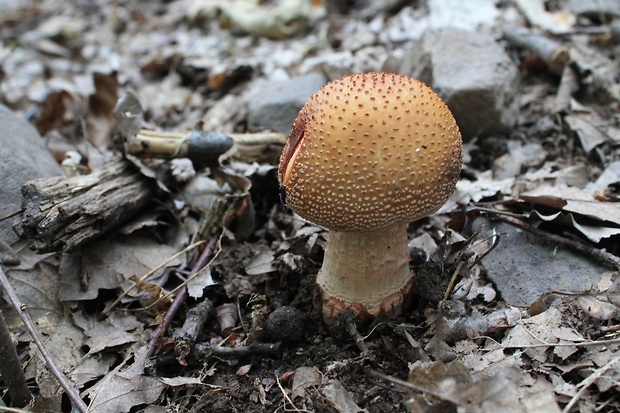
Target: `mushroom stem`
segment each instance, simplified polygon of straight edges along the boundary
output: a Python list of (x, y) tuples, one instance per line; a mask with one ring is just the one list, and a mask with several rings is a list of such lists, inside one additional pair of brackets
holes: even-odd
[(409, 255), (407, 231), (407, 225), (401, 223), (379, 230), (359, 233), (330, 231), (328, 243), (322, 267), (317, 277), (317, 283), (322, 293), (323, 307), (323, 317), (326, 323), (332, 322), (337, 315), (349, 307), (362, 319), (376, 316), (380, 314), (398, 314), (402, 311), (403, 303), (410, 290), (413, 275), (409, 267)]

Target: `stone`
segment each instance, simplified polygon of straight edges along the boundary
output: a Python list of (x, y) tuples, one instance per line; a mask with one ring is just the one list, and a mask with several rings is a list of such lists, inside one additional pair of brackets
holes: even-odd
[(400, 73), (414, 77), (429, 85), (445, 102), (453, 113), (465, 140), (478, 136), (486, 136), (507, 133), (517, 123), (519, 106), (518, 93), (520, 80), (518, 69), (503, 48), (488, 34), (450, 28), (427, 31), (419, 42), (405, 53), (400, 69)]
[[(35, 178), (54, 176), (61, 174), (61, 168), (45, 146), (45, 142), (34, 127), (23, 118), (4, 106), (0, 104), (0, 180), (1, 184), (0, 199), (0, 217), (4, 217), (19, 211), (21, 207), (21, 188), (24, 183)], [(19, 239), (12, 229), (13, 219), (0, 220), (0, 239), (10, 244)]]
[(309, 99), (311, 95), (317, 91), (327, 82), (322, 74), (313, 72), (305, 75), (284, 80), (258, 80), (248, 94), (248, 124), (252, 131), (269, 130), (282, 133), (288, 135), (299, 111)]
[(497, 223), (484, 218), (477, 218), (473, 223), (474, 230), (482, 227), (479, 239), (486, 239), (500, 233), (499, 244), (481, 261), (487, 272), (487, 276), (493, 283), (505, 302), (513, 306), (527, 307), (542, 295), (551, 291), (570, 292), (574, 293), (603, 288), (605, 283), (610, 284), (613, 271), (583, 254), (554, 244), (538, 236), (523, 231), (505, 223)]

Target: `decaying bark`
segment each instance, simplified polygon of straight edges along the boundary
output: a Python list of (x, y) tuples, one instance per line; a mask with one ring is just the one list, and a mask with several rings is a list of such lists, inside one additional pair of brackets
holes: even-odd
[(59, 251), (71, 251), (89, 241), (100, 236), (131, 218), (150, 201), (156, 190), (156, 182), (144, 176), (128, 161), (120, 159), (111, 162), (103, 169), (92, 174), (65, 179), (61, 177), (43, 178), (30, 181), (22, 186), (22, 205), (24, 209), (21, 220), (14, 227), (15, 233), (28, 240), (29, 247), (39, 253)]

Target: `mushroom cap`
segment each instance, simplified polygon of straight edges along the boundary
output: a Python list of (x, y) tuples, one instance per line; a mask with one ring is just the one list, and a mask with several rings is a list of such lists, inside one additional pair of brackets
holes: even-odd
[(312, 96), (299, 113), (280, 159), (278, 174), (287, 206), (306, 220), (331, 230), (346, 232), (374, 231), (399, 223), (407, 223), (429, 215), (439, 209), (454, 191), (460, 173), (462, 157), (462, 141), (460, 132), (454, 118), (445, 103), (427, 85), (404, 75), (381, 73), (365, 73), (346, 76), (329, 83)]

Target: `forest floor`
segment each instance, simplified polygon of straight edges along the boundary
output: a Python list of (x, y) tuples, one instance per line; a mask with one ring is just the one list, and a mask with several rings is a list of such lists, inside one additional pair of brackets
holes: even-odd
[[(578, 8), (572, 0), (545, 2), (546, 23), (527, 13), (525, 4), (543, 6), (543, 1), (475, 1), (494, 12), (484, 23), (480, 13), (458, 15), (458, 24), (482, 24), (507, 53), (519, 73), (517, 123), (506, 132), (465, 137), (465, 158), (458, 190), (440, 213), (408, 225), (415, 282), (413, 301), (402, 315), (357, 326), (347, 318), (328, 328), (321, 319), (315, 282), (329, 233), (300, 219), (281, 206), (276, 165), (285, 135), (251, 136), (260, 152), (244, 157), (243, 149), (194, 174), (182, 159), (154, 161), (138, 155), (127, 156), (154, 188), (146, 205), (99, 237), (70, 251), (32, 252), (33, 238), (12, 244), (17, 260), (3, 266), (9, 281), (29, 313), (55, 364), (75, 385), (91, 412), (486, 412), (620, 412), (620, 300), (620, 111), (618, 10)], [(141, 2), (44, 0), (36, 2), (7, 2), (0, 16), (0, 102), (30, 120), (60, 163), (70, 180), (109, 168), (109, 160), (120, 158), (119, 139), (136, 133), (113, 112), (117, 104), (141, 118), (140, 128), (163, 131), (205, 130), (240, 136), (259, 131), (248, 122), (248, 90), (260, 79), (281, 79), (319, 71), (329, 80), (351, 72), (384, 70), (420, 39), (425, 29), (415, 25), (437, 12), (437, 1), (335, 1), (283, 0), (276, 2), (190, 0)], [(35, 399), (30, 411), (70, 411), (70, 401), (13, 308), (2, 306)], [(507, 20), (536, 29), (536, 33), (569, 49), (572, 57), (557, 68), (533, 51), (503, 39), (502, 26)], [(11, 404), (5, 392), (0, 401)]]

